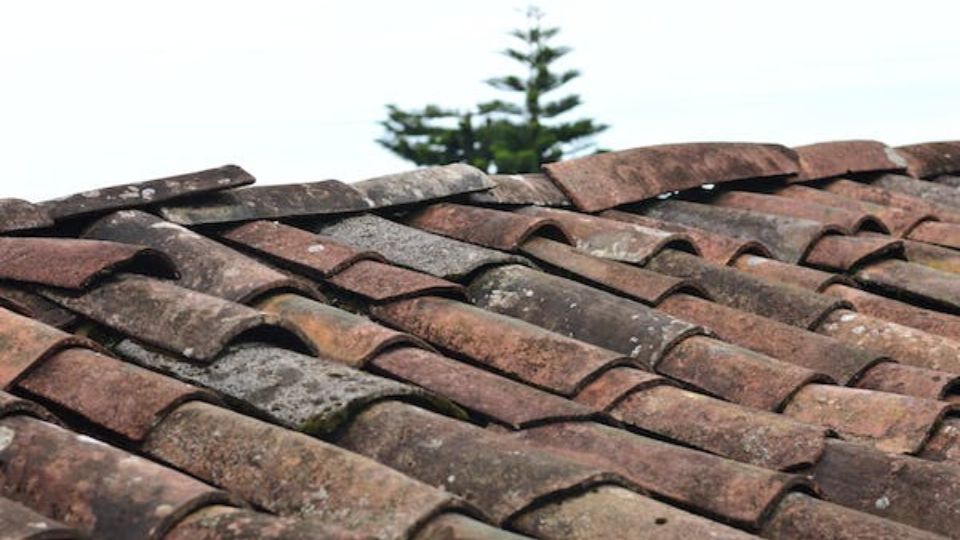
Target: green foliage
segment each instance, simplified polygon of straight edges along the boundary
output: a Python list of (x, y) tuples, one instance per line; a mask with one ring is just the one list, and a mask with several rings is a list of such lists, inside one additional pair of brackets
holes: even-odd
[(485, 82), (496, 89), (523, 95), (519, 103), (497, 100), (478, 104), (474, 110), (466, 111), (448, 109), (432, 104), (417, 110), (404, 110), (394, 105), (387, 105), (388, 118), (380, 124), (386, 129), (386, 135), (377, 142), (401, 157), (420, 165), (437, 165), (464, 161), (484, 170), (505, 173), (531, 172), (539, 170), (541, 164), (559, 160), (566, 154), (581, 152), (592, 147), (590, 137), (608, 128), (589, 119), (562, 121), (556, 118), (571, 111), (581, 104), (580, 96), (573, 94), (550, 100), (544, 97), (581, 75), (577, 70), (551, 71), (551, 65), (572, 50), (566, 47), (552, 47), (547, 43), (558, 34), (559, 28), (546, 28), (542, 26), (543, 13), (535, 7), (527, 11), (528, 29), (514, 31), (509, 34), (521, 42), (521, 48), (507, 48), (501, 53), (526, 67), (526, 75), (510, 75), (489, 79)]

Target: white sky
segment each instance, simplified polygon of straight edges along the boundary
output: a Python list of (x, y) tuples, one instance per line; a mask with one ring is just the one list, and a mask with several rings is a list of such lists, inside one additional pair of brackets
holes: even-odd
[[(524, 23), (521, 12), (528, 2), (497, 0), (474, 2), (432, 0), (324, 2), (264, 1), (19, 1), (0, 3), (0, 195), (39, 200), (100, 186), (170, 175), (233, 162), (247, 168), (262, 184), (338, 178), (347, 181), (413, 168), (375, 144), (386, 102), (414, 108), (429, 102), (464, 108), (503, 94), (485, 86), (482, 80), (514, 70), (513, 62), (495, 53), (512, 42), (505, 32)], [(564, 66), (582, 69), (583, 77), (568, 87), (582, 95), (585, 105), (574, 112), (612, 125), (597, 141), (607, 148), (702, 140), (749, 140), (798, 144), (838, 138), (875, 138), (891, 144), (959, 138), (960, 84), (960, 3), (953, 1), (683, 1), (540, 1), (549, 22), (562, 28), (556, 43), (574, 47)]]

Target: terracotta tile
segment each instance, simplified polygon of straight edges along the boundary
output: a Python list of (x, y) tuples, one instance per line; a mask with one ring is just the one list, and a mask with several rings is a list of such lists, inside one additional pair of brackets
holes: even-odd
[(74, 347), (84, 347), (97, 348), (92, 342), (14, 313), (8, 310), (0, 308), (0, 356), (3, 360), (0, 364), (0, 390), (8, 388), (41, 361), (63, 350)]
[(414, 334), (443, 349), (464, 356), (475, 362), (542, 388), (565, 395), (571, 396), (609, 367), (626, 363), (627, 359), (616, 353), (541, 328), (518, 319), (504, 316), (453, 300), (433, 297), (424, 297), (375, 307), (372, 312), (380, 320)]
[(170, 282), (141, 276), (122, 275), (81, 295), (69, 295), (49, 290), (44, 291), (46, 297), (103, 325), (149, 344), (198, 362), (209, 362), (227, 345), (243, 334), (256, 330), (295, 333), (295, 329), (284, 328), (282, 322), (274, 317), (251, 308), (180, 287)]
[(539, 173), (531, 173), (529, 174), (495, 175), (488, 176), (495, 185), (489, 190), (471, 193), (468, 198), (471, 202), (483, 204), (528, 205), (563, 207), (571, 206), (570, 202), (545, 174)]
[(849, 508), (868, 513), (943, 535), (952, 536), (956, 535), (956, 524), (960, 518), (960, 507), (953, 503), (960, 498), (960, 468), (953, 465), (938, 463), (909, 456), (900, 456), (884, 453), (864, 445), (840, 441), (829, 441), (825, 455), (812, 470), (813, 479), (825, 498)]
[(955, 313), (960, 312), (960, 290), (957, 286), (956, 275), (925, 266), (899, 260), (886, 260), (867, 265), (856, 272), (856, 279), (870, 287), (883, 290), (920, 304)]
[(466, 416), (449, 402), (415, 387), (356, 370), (335, 362), (296, 353), (286, 349), (257, 344), (234, 345), (210, 365), (202, 366), (144, 348), (129, 340), (115, 346), (115, 350), (126, 359), (183, 380), (218, 392), (226, 401), (283, 426), (313, 434), (325, 435), (338, 430), (355, 413), (377, 401), (397, 399), (420, 403), (459, 417)]
[(895, 150), (878, 141), (864, 140), (843, 140), (812, 144), (793, 148), (799, 157), (801, 172), (796, 181), (805, 181), (843, 176), (849, 174), (854, 174), (883, 171), (901, 171), (906, 169), (906, 159)]
[[(815, 292), (821, 292), (830, 285), (838, 283), (853, 285), (854, 281), (847, 276), (782, 262), (774, 259), (751, 255), (742, 255), (733, 262), (732, 266), (744, 273), (751, 274), (763, 279), (795, 286)], [(830, 238), (851, 238), (844, 236), (825, 236), (821, 242)], [(815, 247), (811, 254), (817, 251)]]
[(45, 202), (43, 206), (51, 216), (59, 220), (85, 215), (156, 204), (189, 196), (218, 191), (254, 183), (254, 178), (243, 169), (235, 165), (228, 165), (223, 167), (136, 183), (125, 184), (96, 189)]
[(387, 374), (392, 378), (411, 383), (450, 399), (462, 407), (513, 429), (522, 429), (532, 425), (565, 420), (582, 420), (590, 418), (596, 414), (595, 409), (577, 403), (431, 352), (412, 348), (395, 348), (381, 354), (371, 361), (371, 367)]
[(861, 236), (849, 236), (829, 235), (820, 239), (812, 248), (805, 258), (804, 263), (813, 266), (839, 272), (851, 271), (858, 267), (873, 261), (884, 258), (898, 258), (903, 256), (903, 243), (890, 237), (881, 235)]
[(404, 345), (428, 347), (425, 342), (413, 336), (385, 327), (366, 318), (301, 296), (281, 293), (258, 304), (259, 309), (280, 319), (290, 326), (297, 328), (321, 357), (339, 362), (354, 367), (362, 367), (372, 358), (389, 347)]
[(634, 392), (663, 385), (673, 385), (672, 381), (658, 375), (631, 367), (616, 367), (606, 371), (583, 388), (574, 398), (578, 402), (583, 403), (602, 411), (610, 411), (621, 401)]
[(829, 538), (853, 540), (863, 538), (892, 538), (916, 540), (931, 540), (942, 537), (935, 534), (892, 521), (859, 512), (800, 493), (793, 493), (786, 496), (762, 529), (761, 534), (764, 538), (779, 539), (796, 538)]
[(349, 292), (375, 302), (385, 302), (426, 295), (440, 295), (459, 298), (465, 298), (465, 291), (461, 285), (423, 273), (371, 260), (363, 260), (328, 278), (329, 283)]
[(742, 210), (815, 221), (823, 226), (849, 234), (854, 234), (863, 229), (883, 232), (889, 232), (877, 216), (866, 213), (852, 211), (844, 208), (823, 205), (813, 202), (767, 194), (744, 191), (721, 192), (710, 200), (712, 205)]
[(48, 411), (33, 401), (27, 400), (1, 390), (0, 391), (0, 419), (7, 416), (22, 415), (31, 416), (46, 421), (50, 423), (59, 424), (59, 421)]
[(896, 323), (842, 309), (829, 314), (816, 329), (817, 332), (837, 339), (855, 347), (873, 351), (883, 354), (908, 365), (960, 374), (960, 342)]
[(747, 241), (757, 242), (768, 248), (775, 257), (784, 262), (799, 263), (814, 244), (825, 234), (839, 230), (808, 219), (768, 214), (736, 208), (728, 208), (672, 199), (654, 202), (635, 211), (644, 216), (671, 222), (679, 223)]
[(204, 508), (186, 517), (163, 537), (164, 540), (230, 540), (252, 538), (267, 540), (311, 540), (319, 538), (335, 538), (339, 540), (358, 540), (369, 537), (358, 534), (354, 534), (331, 524), (311, 520), (292, 518), (282, 518), (254, 511), (216, 505)]
[(830, 381), (826, 375), (704, 336), (693, 336), (674, 346), (657, 365), (657, 372), (729, 401), (762, 410), (777, 411), (790, 400), (795, 393), (809, 383), (816, 381)]
[(315, 279), (323, 279), (343, 270), (361, 260), (384, 260), (380, 255), (370, 251), (357, 251), (333, 239), (277, 222), (260, 220), (248, 223), (227, 230), (219, 235), (224, 240), (268, 258), (281, 266)]
[(799, 172), (798, 156), (792, 151), (780, 145), (739, 143), (695, 143), (644, 147), (577, 158), (544, 165), (545, 170), (580, 210), (592, 212), (646, 199), (662, 194), (692, 188), (709, 183), (718, 183), (744, 179), (793, 176)]
[(34, 230), (52, 227), (54, 222), (45, 209), (24, 200), (11, 198), (0, 198), (0, 233), (5, 233), (17, 231)]
[(651, 305), (656, 305), (664, 298), (679, 291), (683, 291), (703, 296), (707, 295), (696, 284), (688, 280), (667, 276), (628, 264), (589, 255), (571, 246), (544, 238), (531, 238), (522, 245), (521, 250), (523, 254), (557, 269), (566, 274), (571, 274), (606, 289), (632, 298)]
[(832, 193), (872, 203), (901, 209), (919, 215), (931, 215), (940, 220), (956, 223), (960, 222), (960, 210), (951, 207), (876, 186), (840, 179), (825, 184), (822, 188)]
[(885, 362), (871, 368), (856, 382), (855, 387), (906, 395), (933, 400), (939, 400), (947, 398), (949, 394), (955, 393), (960, 383), (960, 375), (892, 362)]
[(107, 445), (95, 439), (74, 433), (33, 418), (18, 416), (0, 420), (0, 429), (8, 441), (0, 451), (0, 458), (5, 464), (0, 473), (0, 492), (5, 496), (93, 537), (139, 540), (148, 538), (159, 539), (184, 516), (206, 505), (227, 502), (225, 494), (181, 473)]
[(960, 208), (960, 196), (955, 188), (898, 174), (884, 174), (870, 180), (870, 185), (924, 200), (934, 204), (947, 206), (955, 210)]
[(847, 302), (796, 287), (763, 279), (732, 268), (716, 265), (685, 253), (667, 250), (650, 261), (646, 268), (664, 274), (692, 280), (699, 284), (717, 303), (740, 310), (770, 318), (783, 323), (804, 328), (814, 328), (829, 314), (839, 309), (850, 306)]
[(548, 538), (585, 538), (611, 540), (620, 540), (627, 531), (638, 538), (681, 539), (691, 538), (742, 539), (755, 537), (742, 531), (680, 510), (656, 500), (639, 496), (625, 489), (614, 486), (602, 486), (594, 490), (536, 508), (514, 519), (518, 527), (537, 537)]
[(687, 295), (679, 294), (668, 298), (657, 307), (679, 318), (701, 325), (722, 340), (738, 345), (783, 361), (827, 375), (836, 382), (843, 385), (851, 384), (873, 366), (888, 359), (881, 355), (847, 345), (841, 342), (807, 330)]
[(884, 452), (914, 454), (920, 452), (928, 438), (937, 430), (943, 417), (952, 407), (948, 403), (883, 392), (817, 384), (811, 384), (799, 391), (785, 408), (783, 413), (804, 422), (828, 427), (837, 431), (842, 437), (871, 444)]
[(368, 179), (353, 183), (351, 187), (357, 190), (371, 203), (371, 207), (376, 208), (424, 202), (488, 189), (496, 185), (480, 170), (464, 163), (455, 163), (450, 165), (430, 167)]
[(345, 219), (333, 224), (310, 226), (311, 230), (334, 238), (356, 249), (369, 250), (379, 253), (392, 263), (445, 279), (457, 279), (473, 273), (483, 267), (520, 261), (521, 259), (493, 250), (455, 240), (396, 223), (370, 214)]
[(909, 166), (908, 170), (914, 177), (925, 178), (943, 174), (952, 174), (960, 171), (960, 143), (953, 141), (944, 141), (942, 142), (931, 142), (901, 146), (896, 149), (899, 153), (907, 158)]
[(919, 307), (889, 298), (844, 285), (830, 285), (824, 290), (825, 294), (841, 298), (849, 302), (862, 314), (881, 319), (895, 321), (900, 325), (911, 327), (927, 333), (945, 337), (954, 340), (960, 341), (960, 318), (955, 316)]
[(187, 401), (201, 399), (214, 402), (214, 396), (197, 388), (90, 350), (73, 348), (59, 352), (43, 361), (19, 380), (16, 384), (17, 389), (39, 397), (89, 421), (135, 442), (141, 442), (155, 425), (164, 418), (170, 410)]
[(930, 267), (939, 270), (955, 274), (960, 273), (960, 251), (948, 248), (910, 240), (903, 240), (905, 256), (908, 261)]
[(960, 224), (928, 221), (920, 224), (911, 231), (907, 236), (909, 239), (954, 249), (960, 249)]
[(190, 230), (139, 211), (122, 211), (102, 218), (87, 230), (85, 237), (148, 246), (166, 254), (173, 259), (180, 274), (179, 286), (240, 303), (247, 303), (276, 291), (294, 290), (306, 295), (311, 295), (315, 293), (307, 283), (290, 277), (234, 250)]
[(788, 198), (813, 202), (826, 206), (846, 209), (851, 211), (868, 213), (879, 218), (894, 237), (901, 237), (920, 223), (930, 220), (936, 220), (935, 215), (922, 208), (918, 210), (908, 210), (869, 202), (845, 195), (801, 185), (790, 185), (775, 191), (778, 195)]
[(498, 250), (513, 252), (531, 236), (545, 236), (561, 239), (570, 244), (572, 240), (559, 220), (548, 217), (542, 217), (479, 207), (474, 207), (449, 203), (442, 203), (429, 206), (405, 219), (407, 224), (436, 234)]
[(823, 452), (827, 432), (825, 428), (802, 423), (780, 414), (761, 411), (668, 385), (659, 385), (633, 392), (617, 403), (609, 412), (611, 416), (633, 427), (652, 434), (737, 461), (775, 470), (797, 470), (815, 463)]
[(617, 472), (663, 500), (748, 528), (756, 528), (770, 510), (785, 493), (804, 483), (802, 478), (740, 463), (695, 450), (665, 443), (599, 424), (589, 423), (562, 423), (527, 429), (512, 436), (516, 439), (540, 448), (549, 449), (588, 465)]
[(768, 257), (772, 257), (769, 249), (757, 241), (743, 239), (716, 233), (712, 231), (676, 222), (663, 220), (617, 210), (609, 210), (599, 214), (603, 217), (636, 224), (645, 227), (685, 235), (691, 239), (705, 259), (726, 266), (742, 254), (750, 254)]
[(565, 210), (539, 207), (525, 207), (516, 211), (522, 214), (555, 220), (560, 224), (573, 240), (574, 245), (580, 250), (593, 256), (626, 262), (642, 264), (664, 249), (671, 248), (698, 253), (691, 239), (683, 234), (670, 233), (625, 222), (597, 217)]
[(151, 433), (143, 445), (144, 451), (152, 457), (221, 487), (255, 506), (280, 515), (302, 517), (329, 524), (366, 538), (404, 538), (439, 512), (466, 508), (451, 495), (430, 487), (366, 458), (308, 436), (204, 403), (192, 402), (173, 410)]
[(74, 326), (79, 317), (74, 313), (39, 295), (25, 287), (17, 287), (10, 284), (0, 283), (0, 307), (10, 310), (18, 314), (32, 318), (54, 327), (63, 329)]
[(0, 529), (5, 540), (78, 540), (82, 537), (78, 532), (57, 521), (48, 518), (22, 505), (0, 496)]
[(503, 435), (485, 430), (399, 402), (382, 402), (360, 413), (336, 441), (338, 445), (370, 457), (429, 484), (463, 496), (493, 517), (495, 523), (502, 524), (540, 502), (552, 497), (560, 499), (572, 492), (582, 492), (593, 486), (617, 482), (617, 477), (594, 466), (589, 466), (553, 453), (539, 451)]
[(472, 282), (469, 287), (471, 296), (478, 306), (531, 323), (547, 330), (627, 356), (642, 366), (653, 369), (665, 352), (678, 342), (691, 335), (702, 333), (702, 329), (695, 325), (669, 316), (637, 302), (569, 280), (519, 266), (507, 266), (488, 271)]
[(364, 211), (372, 207), (371, 201), (350, 185), (334, 180), (326, 180), (312, 183), (260, 186), (232, 190), (163, 205), (159, 209), (160, 215), (166, 220), (183, 225), (195, 225), (238, 222), (287, 217), (304, 217)]
[(102, 277), (118, 272), (142, 273), (159, 277), (177, 278), (178, 274), (172, 260), (163, 253), (147, 248), (114, 242), (76, 239), (10, 237), (0, 239), (0, 279), (71, 289), (86, 289)]

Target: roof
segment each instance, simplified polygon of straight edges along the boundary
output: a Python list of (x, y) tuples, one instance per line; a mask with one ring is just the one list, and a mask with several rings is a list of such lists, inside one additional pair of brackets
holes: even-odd
[(606, 538), (639, 537), (902, 538), (956, 537), (960, 514), (960, 282), (960, 142), (938, 142), (891, 148), (878, 141), (837, 141), (792, 148), (774, 144), (700, 143), (638, 148), (552, 163), (534, 175), (489, 175), (460, 163), (345, 184), (334, 180), (285, 185), (254, 185), (254, 176), (235, 166), (96, 190), (42, 202), (0, 199), (0, 538), (228, 539), (251, 538)]

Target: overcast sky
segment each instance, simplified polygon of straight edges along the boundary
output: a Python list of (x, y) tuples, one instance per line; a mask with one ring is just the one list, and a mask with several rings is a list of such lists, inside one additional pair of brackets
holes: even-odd
[[(264, 1), (31, 1), (0, 4), (0, 195), (40, 200), (99, 186), (153, 178), (230, 163), (242, 165), (264, 183), (293, 182), (334, 178), (349, 181), (413, 168), (375, 144), (386, 102), (414, 108), (429, 102), (464, 108), (501, 94), (481, 82), (516, 68), (496, 52), (512, 43), (506, 31), (523, 24), (522, 9), (529, 3), (506, 0), (463, 2), (436, 0), (322, 2)], [(891, 144), (960, 138), (960, 32), (956, 29), (960, 6), (956, 1), (688, 1), (541, 1), (548, 22), (563, 29), (555, 43), (574, 47), (564, 66), (580, 68), (584, 76), (568, 87), (581, 94), (585, 104), (574, 112), (612, 125), (596, 142), (610, 149), (683, 141), (744, 140), (798, 144), (840, 138), (875, 138)]]

